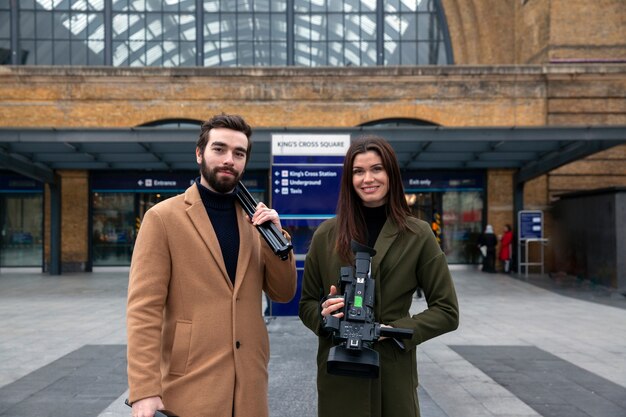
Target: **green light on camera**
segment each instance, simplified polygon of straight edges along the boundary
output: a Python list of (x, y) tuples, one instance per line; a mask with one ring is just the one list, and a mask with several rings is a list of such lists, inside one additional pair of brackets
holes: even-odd
[(362, 302), (363, 300), (362, 296), (355, 296), (354, 302), (354, 306), (358, 308), (361, 308), (362, 306)]

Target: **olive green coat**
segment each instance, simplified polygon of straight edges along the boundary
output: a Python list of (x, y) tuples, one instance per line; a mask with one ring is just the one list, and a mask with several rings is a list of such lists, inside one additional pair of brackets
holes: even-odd
[[(428, 224), (415, 218), (409, 218), (410, 231), (400, 234), (393, 222), (387, 220), (375, 244), (376, 254), (371, 262), (372, 276), (376, 281), (375, 304), (375, 317), (378, 322), (401, 328), (409, 328), (415, 330), (412, 339), (403, 341), (403, 349), (391, 338), (374, 343), (374, 348), (380, 354), (380, 375), (378, 379), (367, 379), (330, 375), (326, 371), (326, 362), (329, 350), (333, 345), (332, 340), (321, 328), (320, 301), (329, 291), (330, 285), (337, 285), (340, 267), (344, 266), (334, 251), (336, 219), (325, 221), (315, 232), (306, 258), (299, 312), (302, 322), (320, 337), (317, 358), (318, 415), (323, 417), (352, 415), (362, 417), (394, 417), (419, 416), (417, 389), (418, 383), (416, 357), (416, 346), (424, 341), (458, 328), (458, 305), (454, 287), (444, 254), (439, 247)], [(416, 288), (421, 288), (428, 304), (428, 309), (411, 317), (409, 311)]]

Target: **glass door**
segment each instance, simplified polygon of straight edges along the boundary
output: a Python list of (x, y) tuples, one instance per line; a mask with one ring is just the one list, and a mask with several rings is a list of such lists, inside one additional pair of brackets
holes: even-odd
[(93, 211), (92, 224), (92, 258), (94, 266), (126, 266), (130, 265), (135, 239), (145, 212), (159, 202), (173, 196), (178, 193), (146, 193), (124, 192), (94, 192), (92, 196)]
[(134, 193), (93, 193), (93, 221), (92, 232), (93, 266), (125, 266), (130, 264), (133, 243), (135, 236)]
[(38, 267), (42, 265), (43, 237), (43, 194), (25, 193), (23, 194), (0, 194), (0, 267), (21, 267), (34, 266)]
[(457, 263), (477, 264), (479, 259), (478, 255), (477, 240), (481, 230), (483, 206), (483, 201), (481, 192), (475, 192), (447, 192), (443, 193), (443, 213), (442, 217), (443, 227), (443, 245), (446, 256), (449, 263)]

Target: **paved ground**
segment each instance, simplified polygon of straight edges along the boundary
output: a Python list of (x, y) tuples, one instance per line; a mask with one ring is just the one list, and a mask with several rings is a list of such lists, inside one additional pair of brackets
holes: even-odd
[[(532, 416), (579, 417), (626, 417), (626, 298), (617, 293), (571, 281), (567, 283), (533, 275), (529, 280), (498, 274), (485, 274), (472, 269), (453, 269), (453, 275), (461, 305), (461, 325), (458, 331), (427, 342), (419, 347), (420, 399), (423, 417), (528, 417)], [(125, 365), (125, 299), (127, 278), (124, 272), (103, 272), (52, 277), (44, 274), (3, 272), (0, 277), (0, 417), (53, 416), (107, 417), (128, 416), (130, 410), (122, 403), (126, 395)], [(270, 415), (277, 417), (316, 417), (315, 368), (316, 338), (294, 317), (278, 317), (268, 322), (272, 351), (270, 365)], [(415, 299), (414, 312), (426, 308), (423, 299)]]

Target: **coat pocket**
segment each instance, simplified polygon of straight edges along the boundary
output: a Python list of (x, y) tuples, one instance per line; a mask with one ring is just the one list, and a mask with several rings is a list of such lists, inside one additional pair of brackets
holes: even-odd
[(170, 364), (170, 369), (169, 373), (173, 375), (185, 375), (186, 367), (188, 360), (191, 340), (192, 322), (184, 320), (177, 321), (171, 355)]

